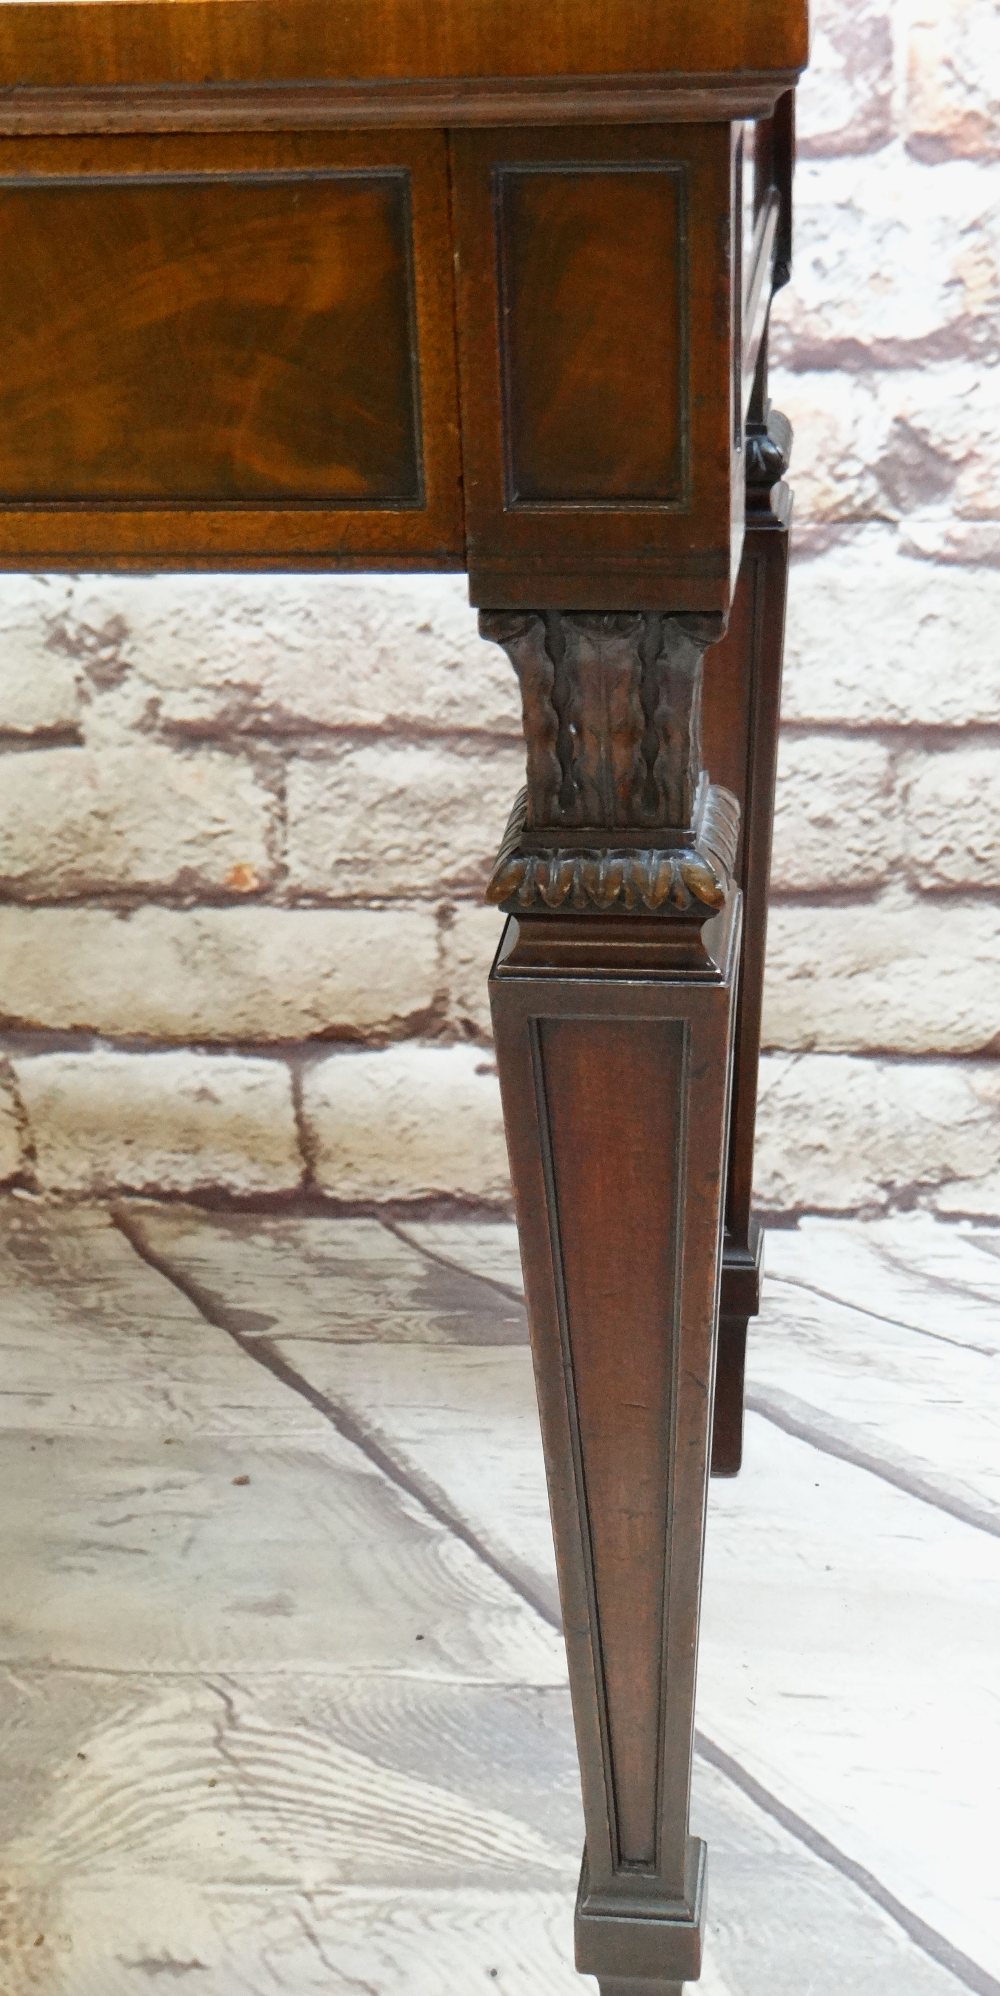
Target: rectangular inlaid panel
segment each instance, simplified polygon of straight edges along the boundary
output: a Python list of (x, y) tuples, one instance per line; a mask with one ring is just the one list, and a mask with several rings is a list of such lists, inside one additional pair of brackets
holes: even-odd
[(4, 326), (4, 367), (0, 381), (0, 499), (199, 499), (205, 503), (298, 497), (348, 503), (420, 504), (421, 475), (407, 174), (291, 174), (215, 180), (213, 175), (0, 183), (0, 320)]
[(0, 181), (0, 322), (3, 326), (3, 368), (0, 377), (0, 498), (232, 501), (301, 498), (346, 503), (419, 505), (422, 477), (412, 285), (408, 175), (399, 170), (379, 173), (304, 173)]
[(585, 609), (727, 610), (743, 521), (733, 496), (744, 484), (735, 409), (734, 262), (737, 243), (730, 127), (723, 124), (461, 131), (452, 135), (458, 268), (458, 314), (468, 559), (472, 601), (487, 608), (530, 608), (546, 603)]
[(572, 501), (679, 504), (683, 501), (689, 388), (686, 350), (686, 195), (684, 166), (565, 167), (530, 170), (514, 168), (498, 171), (496, 187), (505, 432), (507, 504)]
[(684, 1169), (684, 1098), (687, 1028), (683, 1021), (568, 1018), (539, 1021), (540, 1061), (549, 1120), (552, 1172), (568, 1339), (592, 1561), (607, 1720), (607, 1749), (619, 1864), (654, 1868), (656, 1860), (664, 1626), (665, 1563), (675, 1364), (679, 1331), (679, 1216)]
[(462, 560), (463, 544), (446, 152), (442, 135), (409, 133), (64, 139), (0, 142), (0, 560), (156, 564), (158, 557), (224, 566), (229, 555), (296, 566), (298, 557)]

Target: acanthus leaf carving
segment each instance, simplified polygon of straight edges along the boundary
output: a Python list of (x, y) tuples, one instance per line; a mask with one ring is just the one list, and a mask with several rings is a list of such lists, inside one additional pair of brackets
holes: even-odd
[(739, 833), (739, 806), (732, 792), (703, 782), (688, 843), (635, 847), (584, 845), (543, 849), (533, 842), (527, 825), (526, 792), (518, 795), (487, 891), (487, 900), (514, 912), (544, 909), (602, 910), (620, 909), (629, 913), (715, 913), (725, 905), (732, 884)]
[(516, 803), (488, 891), (489, 900), (511, 908), (580, 909), (671, 914), (718, 910), (729, 893), (738, 837), (738, 805), (730, 793), (709, 784), (701, 766), (701, 694), (703, 653), (718, 631), (711, 619), (644, 612), (604, 613), (482, 612), (481, 631), (506, 649), (520, 681), (527, 750), (527, 787)]

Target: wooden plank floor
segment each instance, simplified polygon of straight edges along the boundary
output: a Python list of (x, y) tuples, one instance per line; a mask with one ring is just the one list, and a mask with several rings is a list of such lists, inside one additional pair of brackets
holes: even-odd
[[(515, 1238), (509, 1226), (215, 1214), (132, 1202), (111, 1211), (7, 1199), (0, 1262), (0, 1495), (6, 1527), (0, 1627), (0, 1991), (3, 1996), (144, 1996), (174, 1986), (198, 1996), (475, 1996), (573, 1996), (571, 1917), (582, 1828)], [(769, 1238), (767, 1311), (753, 1338), (747, 1468), (738, 1483), (712, 1487), (695, 1817), (713, 1850), (706, 1996), (1000, 1996), (1000, 1709), (1000, 1236), (911, 1217), (865, 1225), (815, 1221)]]

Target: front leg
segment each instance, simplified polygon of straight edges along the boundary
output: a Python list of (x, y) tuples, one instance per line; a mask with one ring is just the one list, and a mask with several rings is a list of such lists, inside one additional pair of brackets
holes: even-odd
[(497, 1050), (524, 1266), (584, 1794), (586, 1845), (577, 1910), (577, 1966), (599, 1979), (603, 1996), (673, 1996), (700, 1971), (704, 1849), (688, 1832), (696, 1659), (718, 1312), (722, 1210), (741, 900), (731, 884), (738, 825), (734, 798), (709, 786), (700, 765), (701, 654), (714, 629), (696, 618), (530, 614), (484, 617), (484, 630), (506, 647), (521, 677), (528, 744), (528, 787), (503, 847), (490, 892), (511, 913), (490, 983)]

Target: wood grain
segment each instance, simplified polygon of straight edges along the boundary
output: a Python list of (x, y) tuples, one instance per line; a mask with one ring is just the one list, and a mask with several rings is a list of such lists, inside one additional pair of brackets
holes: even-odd
[(407, 1221), (401, 1226), (404, 1237), (425, 1253), (448, 1261), (469, 1271), (485, 1282), (520, 1295), (523, 1285), (520, 1251), (516, 1225), (502, 1221), (476, 1222), (463, 1220)]
[[(454, 1258), (432, 1259), (375, 1219), (275, 1216), (206, 1214), (191, 1207), (130, 1203), (152, 1245), (222, 1308), (234, 1311), (246, 1335), (266, 1334), (294, 1344), (308, 1343), (321, 1352), (348, 1344), (488, 1347), (527, 1344), (527, 1325), (521, 1298), (487, 1289)], [(496, 1229), (483, 1229), (486, 1247)]]
[[(381, 1685), (362, 1678), (354, 1688), (326, 1672), (214, 1677), (169, 1671), (85, 1676), (55, 1669), (38, 1673), (32, 1696), (10, 1672), (0, 1681), (0, 1733), (9, 1775), (19, 1794), (34, 1780), (43, 1806), (34, 1814), (9, 1810), (5, 1840), (16, 1835), (18, 1865), (48, 1876), (75, 1863), (88, 1874), (164, 1872), (211, 1886), (293, 1890), (308, 1880), (312, 1887), (434, 1888), (457, 1882), (523, 1888), (565, 1885), (573, 1875), (572, 1845), (580, 1823), (567, 1695), (562, 1686), (543, 1696), (520, 1685), (427, 1682), (417, 1674)], [(481, 1809), (481, 1773), (475, 1750), (493, 1736), (497, 1765), (490, 1798)], [(551, 1783), (551, 1809), (544, 1810), (532, 1757), (544, 1759)], [(297, 1826), (294, 1845), (281, 1833), (283, 1820)]]
[(919, 1212), (871, 1222), (861, 1230), (847, 1232), (849, 1224), (806, 1215), (796, 1229), (774, 1242), (775, 1269), (785, 1281), (794, 1281), (808, 1295), (827, 1296), (871, 1317), (873, 1338), (883, 1320), (910, 1326), (927, 1337), (1000, 1355), (1000, 1264), (995, 1231), (980, 1228), (958, 1229)]
[[(496, 176), (494, 194), (497, 210), (508, 507), (534, 503), (683, 503), (685, 479), (684, 443), (690, 419), (685, 349), (687, 288), (684, 166), (504, 168)], [(601, 393), (593, 394), (594, 371), (600, 375)]]
[(177, 176), (21, 180), (0, 185), (0, 304), (5, 324), (5, 359), (0, 406), (0, 500), (227, 503), (312, 499), (344, 504), (420, 505), (422, 495), (422, 455), (411, 346), (417, 340), (411, 299), (408, 175), (400, 169), (380, 175), (313, 173)]
[[(933, 1475), (942, 1493), (991, 1495), (997, 1436), (996, 1395), (989, 1383), (1000, 1293), (1000, 1258), (983, 1232), (963, 1233), (920, 1215), (866, 1225), (816, 1220), (770, 1241), (772, 1284), (751, 1350), (751, 1386), (809, 1391), (819, 1448), (786, 1436), (752, 1415), (748, 1461), (741, 1485), (716, 1487), (709, 1524), (699, 1723), (769, 1789), (941, 1934), (982, 1962), (986, 1976), (1000, 1972), (1000, 1909), (981, 1861), (996, 1783), (991, 1662), (1000, 1553), (997, 1541), (880, 1479), (870, 1468), (826, 1456), (821, 1442), (831, 1424), (874, 1458)], [(761, 1952), (748, 1937), (779, 1921), (763, 1958), (793, 1996), (809, 1959), (818, 1989), (854, 1980), (877, 1996), (887, 1987), (957, 1990), (961, 1985), (904, 1937), (864, 1892), (838, 1883), (852, 1903), (828, 1929), (820, 1906), (833, 1876), (819, 1866), (815, 1919), (854, 1968), (841, 1970), (803, 1926), (802, 1957), (786, 1954), (775, 1878), (761, 1858), (761, 1905), (749, 1929), (724, 1909), (710, 1916), (726, 1939), (726, 1971), (737, 1956), (734, 1988), (751, 1995), (759, 1983)], [(428, 1244), (494, 1280), (511, 1276), (513, 1239), (437, 1226), (427, 1230)], [(510, 1427), (480, 1489), (497, 1522), (515, 1516), (525, 1471)], [(787, 1890), (797, 1904), (806, 1861), (800, 1845)], [(454, 1447), (444, 1444), (435, 1474), (447, 1484)], [(429, 1419), (425, 1473), (435, 1475)], [(484, 1448), (491, 1415), (485, 1402), (481, 1415)], [(536, 1447), (526, 1421), (521, 1451)], [(713, 1827), (696, 1808), (695, 1828)]]
[(541, 21), (533, 0), (494, 0), (488, 9), (469, 0), (340, 0), (293, 0), (279, 9), (265, 0), (25, 0), (5, 0), (0, 10), (0, 75), (5, 85), (88, 85), (178, 82), (378, 78), (565, 77), (673, 71), (683, 74), (801, 69), (807, 57), (806, 0), (731, 0), (724, 12), (706, 8), (696, 0), (674, 0), (669, 11), (653, 0), (548, 0)]
[[(248, 1651), (262, 1674), (286, 1668), (291, 1628), (300, 1662), (347, 1677), (357, 1670), (449, 1677), (562, 1682), (562, 1646), (510, 1586), (314, 1410), (252, 1364), (230, 1337), (141, 1264), (108, 1222), (81, 1226), (73, 1214), (39, 1222), (14, 1206), (11, 1263), (26, 1320), (10, 1340), (12, 1412), (0, 1454), (0, 1490), (11, 1533), (0, 1633), (0, 1661), (19, 1666), (54, 1663), (90, 1670), (155, 1669), (165, 1654), (181, 1669), (227, 1669)], [(99, 1300), (106, 1328), (95, 1344), (92, 1373), (72, 1364), (72, 1349)], [(128, 1305), (114, 1313), (106, 1300), (121, 1286)], [(55, 1320), (47, 1329), (44, 1314), (51, 1285)], [(379, 1603), (383, 1589), (394, 1610), (386, 1623)], [(60, 1364), (60, 1344), (70, 1346), (70, 1363)]]
[[(413, 1996), (441, 1996), (441, 1990), (501, 1988), (516, 1996), (580, 1996), (580, 1983), (572, 1968), (571, 1885), (516, 1889), (500, 1883), (404, 1888), (242, 1886), (237, 1880), (214, 1886), (173, 1874), (114, 1870), (60, 1875), (58, 1883), (41, 1889), (20, 1872), (4, 1897), (7, 1933), (0, 1936), (0, 1960), (6, 1996), (143, 1996), (186, 1983), (202, 1996)], [(711, 1980), (699, 1996), (733, 1996), (728, 1985)], [(39, 1933), (53, 1936), (52, 1944), (36, 1950)], [(293, 1836), (298, 1825), (293, 1818), (284, 1829)]]
[(618, 1021), (550, 1017), (540, 1024), (539, 1062), (550, 1118), (551, 1158), (584, 1484), (583, 1502), (590, 1526), (594, 1582), (607, 1705), (608, 1745), (619, 1864), (656, 1866), (662, 1657), (665, 1638), (664, 1555), (671, 1440), (676, 1419), (674, 1365), (679, 1330), (676, 1273), (681, 1215), (686, 1063), (685, 1027), (681, 1021), (637, 1022), (625, 1031)]
[(0, 565), (156, 565), (256, 559), (293, 567), (301, 560), (420, 558), (432, 566), (460, 560), (463, 548), (445, 142), (441, 134), (280, 135), (0, 141), (0, 293), (8, 339), (0, 400)]
[[(385, 1996), (439, 1996), (443, 1984), (572, 1995), (570, 1896), (581, 1825), (567, 1691), (441, 1672), (424, 1639), (403, 1671), (347, 1674), (316, 1657), (309, 1606), (296, 1587), (302, 1537), (334, 1589), (329, 1616), (349, 1625), (367, 1588), (391, 1655), (400, 1621), (394, 1572), (327, 1570), (323, 1515), (299, 1503), (298, 1449), (284, 1446), (306, 1405), (260, 1372), (243, 1445), (265, 1453), (257, 1421), (285, 1421), (271, 1473), (273, 1574), (285, 1535), (281, 1663), (260, 1668), (261, 1617), (247, 1617), (224, 1677), (190, 1663), (189, 1635), (202, 1584), (198, 1551), (175, 1560), (169, 1528), (148, 1536), (151, 1577), (137, 1584), (134, 1554), (116, 1599), (113, 1631), (123, 1658), (142, 1653), (144, 1669), (0, 1665), (1, 1832), (0, 1973), (5, 1996), (134, 1996), (185, 1981), (209, 1996), (310, 1996), (371, 1985)], [(1000, 1972), (1000, 1928), (977, 1857), (996, 1797), (991, 1751), (996, 1541), (754, 1419), (744, 1483), (713, 1503), (701, 1726), (806, 1826), (797, 1832), (718, 1767), (695, 1761), (694, 1827), (713, 1844), (714, 1886), (702, 1996), (758, 1996), (762, 1971), (775, 1996), (958, 1996), (970, 1981), (927, 1951), (918, 1922), (979, 1950), (978, 1987)], [(406, 1226), (428, 1255), (429, 1292), (406, 1303), (403, 1245), (376, 1223), (170, 1212), (159, 1215), (181, 1270), (238, 1313), (272, 1319), (288, 1355), (348, 1401), (492, 1543), (551, 1573), (528, 1351), (489, 1346), (491, 1312), (518, 1278), (514, 1229), (439, 1222)], [(872, 1449), (905, 1441), (953, 1484), (964, 1434), (972, 1473), (996, 1402), (971, 1384), (997, 1362), (998, 1240), (914, 1215), (868, 1225), (817, 1220), (773, 1237), (761, 1358)], [(77, 1545), (81, 1449), (106, 1462), (109, 1430), (125, 1418), (149, 1471), (175, 1396), (213, 1451), (211, 1391), (236, 1416), (259, 1371), (96, 1213), (13, 1199), (4, 1204), (4, 1372), (34, 1362), (34, 1444), (64, 1549)], [(23, 1654), (44, 1649), (30, 1633), (51, 1614), (42, 1561), (5, 1598), (3, 1640), (17, 1621)], [(899, 1895), (918, 1924), (910, 1931), (817, 1844), (814, 1826)], [(908, 1437), (875, 1427), (883, 1370)], [(78, 1421), (74, 1451), (46, 1439), (59, 1395), (61, 1428)], [(218, 1540), (213, 1580), (225, 1592), (236, 1540)], [(148, 1644), (143, 1629), (157, 1573), (163, 1606)], [(206, 1366), (199, 1403), (185, 1399), (194, 1363)], [(80, 1627), (105, 1603), (78, 1592)], [(425, 1609), (438, 1609), (437, 1579), (425, 1566)], [(406, 1325), (406, 1344), (378, 1343), (377, 1309), (387, 1336)]]
[(1000, 1895), (985, 1826), (992, 1820), (999, 1779), (994, 1673), (984, 1665), (1000, 1640), (1000, 1542), (752, 1416), (748, 1416), (745, 1472), (739, 1485), (716, 1484), (713, 1527), (708, 1535), (700, 1678), (701, 1725), (754, 1775), (897, 1897), (993, 1973), (1000, 1967)]
[[(577, 1966), (613, 1986), (624, 1977), (654, 1984), (696, 1979), (700, 1969), (703, 1849), (689, 1835), (690, 1777), (702, 1537), (709, 1450), (734, 965), (740, 907), (733, 903), (718, 942), (719, 962), (704, 956), (628, 982), (603, 965), (570, 975), (555, 963), (519, 969), (515, 948), (500, 953), (491, 980), (491, 1003), (520, 1235), (584, 1795), (586, 1848), (576, 1920)], [(617, 932), (612, 917), (596, 930), (595, 947), (610, 952)]]
[[(853, 1879), (757, 1804), (730, 1779), (702, 1758), (695, 1765), (694, 1818), (698, 1831), (709, 1839), (718, 1886), (709, 1918), (708, 1970), (720, 1973), (733, 1996), (760, 1996), (761, 1964), (772, 1996), (837, 1996), (847, 1988), (859, 1996), (960, 1996), (967, 1985), (948, 1967), (935, 1959)], [(698, 1985), (698, 1996), (706, 1996), (704, 1981)]]
[[(929, 1329), (870, 1315), (874, 1300), (834, 1301), (845, 1251), (845, 1229), (836, 1227), (812, 1242), (805, 1287), (795, 1272), (802, 1263), (779, 1238), (770, 1254), (768, 1310), (753, 1336), (752, 1385), (754, 1405), (807, 1430), (821, 1447), (825, 1441), (875, 1465), (945, 1509), (964, 1506), (1000, 1536), (1000, 1459), (997, 1452), (997, 1406), (1000, 1401), (1000, 1328), (982, 1305), (972, 1328), (964, 1329), (957, 1311), (939, 1309)], [(972, 1276), (973, 1249), (961, 1257), (967, 1278)], [(893, 1307), (903, 1316), (906, 1307), (896, 1290)], [(892, 1268), (882, 1268), (884, 1288), (892, 1284)]]
[(733, 566), (738, 564), (742, 465), (734, 456), (734, 350), (730, 134), (728, 126), (701, 125), (455, 133), (454, 140), (459, 337), (471, 600), (489, 609), (553, 607), (716, 611), (728, 609)]
[(8, 1444), (13, 1434), (56, 1436), (113, 1431), (143, 1437), (152, 1454), (198, 1434), (265, 1441), (324, 1435), (325, 1423), (306, 1404), (283, 1392), (265, 1372), (241, 1364), (228, 1341), (203, 1335), (189, 1304), (145, 1267), (101, 1211), (51, 1212), (41, 1226), (32, 1212), (15, 1206), (6, 1215), (0, 1247), (0, 1287), (4, 1300), (0, 1339), (0, 1426)]
[(771, 117), (797, 81), (797, 71), (791, 69), (690, 75), (667, 72), (564, 78), (482, 78), (233, 83), (16, 87), (0, 95), (0, 133), (19, 134), (210, 131), (288, 131), (421, 127), (459, 129), (466, 127), (682, 123)]
[(21, 1668), (50, 1661), (90, 1669), (154, 1669), (165, 1653), (185, 1669), (250, 1669), (265, 1673), (287, 1667), (290, 1622), (299, 1666), (350, 1677), (360, 1670), (386, 1676), (420, 1665), (424, 1674), (559, 1682), (563, 1671), (560, 1645), (505, 1582), (332, 1430), (321, 1439), (177, 1438), (168, 1445), (160, 1434), (104, 1432), (67, 1435), (39, 1447), (28, 1434), (6, 1436), (0, 1475), (4, 1506), (16, 1552), (6, 1566), (0, 1659)]
[(554, 1626), (559, 1624), (559, 1602), (532, 1372), (527, 1344), (500, 1350), (468, 1347), (437, 1348), (333, 1344), (316, 1340), (307, 1349), (282, 1343), (282, 1350), (296, 1350), (312, 1381), (348, 1408), (422, 1489), (437, 1494), (459, 1517), (479, 1519), (486, 1533), (486, 1542), (505, 1570), (543, 1602)]

